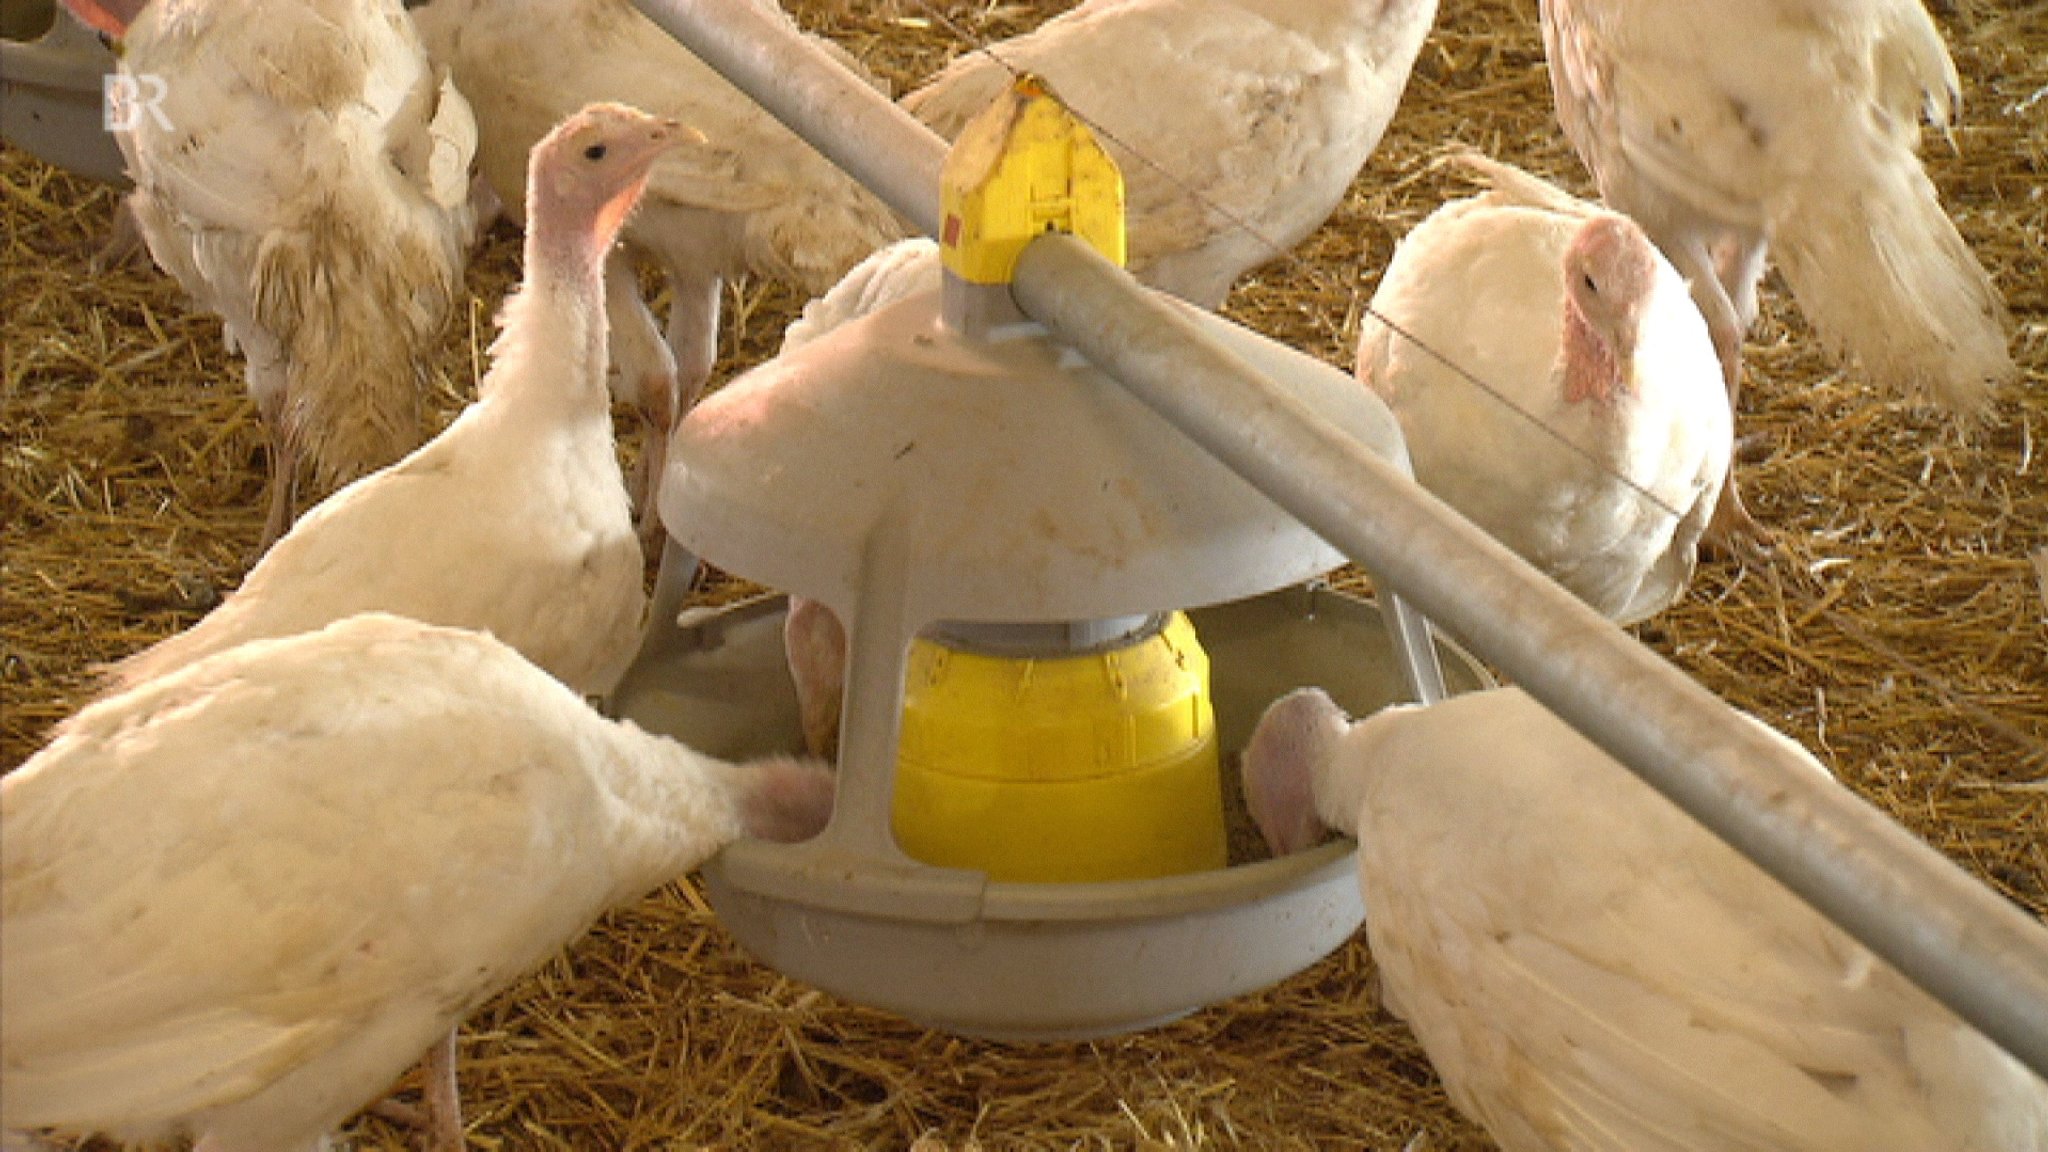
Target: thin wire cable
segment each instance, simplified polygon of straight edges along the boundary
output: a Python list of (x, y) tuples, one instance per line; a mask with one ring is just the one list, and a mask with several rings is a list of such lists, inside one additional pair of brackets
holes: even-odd
[[(1497, 388), (1365, 302), (1363, 312), (1510, 411), (1677, 521), (1683, 514), (1631, 478), (1620, 473), (1532, 413)], [(2048, 747), (1957, 690), (1943, 676), (1931, 671), (1830, 610), (1821, 613), (1844, 635), (1915, 678), (2032, 757), (2048, 764)], [(1320, 271), (1289, 249), (1266, 236), (1250, 222), (1209, 199), (1173, 171), (1118, 136), (1085, 111), (1066, 104), (1068, 111), (1095, 133), (1150, 168), (1183, 194), (1257, 242), (1276, 260), (1313, 276)], [(1016, 78), (1028, 72), (1004, 57), (995, 46), (953, 20), (927, 0), (910, 0), (911, 4), (943, 28), (969, 51), (985, 55)], [(1801, 607), (1823, 607), (1815, 596)]]
[[(1685, 513), (1605, 462), (1477, 375), (1388, 317), (1366, 301), (1362, 311), (1463, 380), (1611, 478), (1621, 483), (1676, 522), (1684, 518)], [(1115, 145), (1169, 182), (1177, 191), (1254, 240), (1269, 253), (1269, 258), (1313, 275), (1318, 271), (1287, 247), (1266, 236), (1248, 220), (1211, 200), (1166, 166), (1154, 160), (1085, 111), (1060, 98), (1064, 108), (1096, 135)], [(984, 55), (1018, 79), (1029, 71), (1004, 58), (994, 44), (982, 40), (925, 0), (911, 0), (912, 4), (944, 28), (972, 52)]]

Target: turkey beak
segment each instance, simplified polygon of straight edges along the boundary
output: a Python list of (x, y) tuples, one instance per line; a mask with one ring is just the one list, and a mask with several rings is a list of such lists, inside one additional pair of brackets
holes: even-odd
[(1635, 332), (1632, 330), (1617, 341), (1618, 390), (1621, 395), (1634, 395), (1637, 391), (1638, 375), (1637, 364), (1635, 359), (1636, 339)]
[(700, 131), (675, 119), (661, 119), (650, 130), (652, 150), (658, 153), (686, 145), (702, 146), (708, 142), (707, 137)]
[(1611, 337), (1620, 373), (1625, 382), (1632, 384), (1635, 373), (1635, 356), (1640, 328), (1640, 319), (1634, 315), (1625, 315), (1622, 323), (1615, 325)]
[(635, 184), (635, 202), (646, 188), (652, 169), (668, 152), (709, 142), (709, 137), (683, 122), (670, 119), (658, 119), (647, 125), (647, 135), (643, 135), (639, 144), (639, 170), (641, 177)]
[(680, 147), (707, 144), (707, 137), (700, 131), (676, 119), (653, 119), (645, 128), (639, 146), (641, 164), (650, 169), (666, 153)]

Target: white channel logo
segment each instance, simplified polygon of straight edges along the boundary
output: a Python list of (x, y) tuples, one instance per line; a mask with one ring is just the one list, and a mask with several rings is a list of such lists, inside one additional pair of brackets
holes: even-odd
[(146, 113), (161, 130), (169, 131), (173, 126), (161, 106), (167, 94), (167, 85), (162, 77), (152, 74), (131, 75), (123, 73), (103, 75), (103, 125), (109, 132), (131, 132), (140, 127), (142, 118)]

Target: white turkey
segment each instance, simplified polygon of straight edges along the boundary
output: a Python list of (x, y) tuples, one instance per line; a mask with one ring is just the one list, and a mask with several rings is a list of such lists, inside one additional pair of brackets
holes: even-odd
[[(491, 636), (368, 613), (302, 635), (249, 643), (93, 705), (64, 723), (48, 746), (0, 781), (0, 1063), (0, 1125), (156, 1139), (189, 1132), (202, 1152), (312, 1152), (481, 1003), (576, 939), (599, 914), (682, 875), (742, 833), (799, 840), (821, 829), (831, 809), (832, 779), (821, 767), (785, 760), (728, 764), (599, 713)], [(430, 1092), (437, 1152), (462, 1147), (451, 1062)]]
[(1205, 308), (1219, 308), (1235, 280), (1247, 270), (1283, 256), (1334, 212), (1388, 126), (1435, 14), (1436, 0), (1292, 0), (1259, 3), (1222, 0), (1088, 0), (1029, 33), (962, 56), (899, 103), (949, 140), (1011, 84), (1013, 68), (1037, 74), (1092, 127), (1123, 170), (1127, 191), (1129, 267), (1138, 279)]
[(398, 0), (64, 0), (77, 16), (121, 41), (120, 70), (137, 81), (110, 94), (125, 101), (116, 135), (136, 186), (126, 205), (155, 259), (197, 303), (223, 317), (229, 346), (244, 355), (247, 385), (270, 436), (271, 492), (261, 545), (266, 548), (289, 526), (302, 462), (326, 488), (393, 461), (419, 444), (428, 367), (459, 292), (475, 221), (467, 196), (477, 131), (468, 106), (442, 71), (431, 65)]
[(1307, 847), (1326, 825), (1356, 836), (1367, 933), (1386, 1005), (1412, 1027), (1455, 1104), (1510, 1152), (2024, 1152), (2048, 1147), (2048, 1086), (1518, 689), (1501, 688), (1422, 707), (1396, 706), (1352, 724), (1319, 689), (1302, 689), (1270, 705), (1243, 756), (1247, 802), (1276, 853)]
[[(1992, 386), (2015, 375), (2001, 295), (1945, 213), (1916, 153), (1923, 113), (1947, 132), (1960, 116), (1960, 82), (1938, 29), (1918, 0), (1735, 0), (1709, 5), (1680, 0), (1542, 0), (1540, 10), (1558, 119), (1609, 204), (1638, 220), (1691, 284), (1720, 354), (1731, 406), (1739, 391), (1741, 341), (1757, 312), (1756, 288), (1768, 253), (1773, 254), (1803, 314), (1834, 353), (1851, 356), (1879, 386), (1932, 397), (1966, 416), (1980, 416), (1991, 402)], [(1730, 483), (1716, 536), (1738, 542), (1762, 538)]]
[[(692, 124), (705, 138), (671, 151), (654, 167), (642, 208), (622, 233), (629, 254), (651, 258), (665, 271), (673, 300), (664, 346), (639, 297), (629, 258), (623, 257), (613, 287), (635, 287), (632, 301), (614, 292), (619, 387), (644, 413), (648, 466), (639, 493), (643, 530), (659, 538), (653, 503), (671, 424), (693, 405), (716, 359), (716, 330), (724, 283), (745, 273), (783, 281), (812, 294), (824, 293), (855, 262), (903, 233), (897, 218), (873, 196), (623, 0), (435, 0), (412, 13), (432, 56), (451, 70), (477, 112), (480, 172), (508, 206), (523, 202), (526, 152), (559, 118), (591, 101), (618, 101)], [(760, 5), (785, 20), (771, 0)]]
[(645, 604), (642, 555), (615, 450), (606, 384), (605, 257), (658, 157), (688, 136), (681, 126), (620, 105), (595, 105), (567, 119), (533, 149), (523, 285), (505, 304), (493, 364), (479, 384), (479, 398), (440, 435), (395, 465), (364, 477), (317, 506), (265, 555), (226, 601), (191, 628), (113, 666), (113, 683), (128, 686), (252, 638), (306, 631), (360, 611), (382, 610), (440, 624), (488, 630), (579, 692), (601, 695), (615, 683), (632, 657)]
[(1469, 153), (1458, 160), (1493, 180), (1490, 192), (1439, 207), (1400, 242), (1373, 298), (1358, 353), (1357, 374), (1387, 402), (1401, 424), (1418, 482), (1607, 616), (1626, 624), (1651, 616), (1683, 594), (1731, 459), (1732, 422), (1711, 340), (1683, 280), (1630, 219), (1576, 199), (1521, 170)]

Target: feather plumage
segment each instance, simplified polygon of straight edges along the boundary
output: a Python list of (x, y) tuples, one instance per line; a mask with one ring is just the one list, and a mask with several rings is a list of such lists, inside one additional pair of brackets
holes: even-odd
[(806, 303), (799, 317), (787, 327), (778, 354), (800, 348), (844, 325), (916, 293), (939, 288), (943, 272), (937, 243), (926, 236), (906, 238), (876, 251), (849, 270), (830, 290)]
[[(626, 0), (436, 0), (413, 13), (431, 54), (451, 71), (478, 111), (480, 171), (507, 205), (521, 202), (527, 149), (563, 115), (591, 101), (616, 101), (689, 122), (703, 138), (673, 150), (655, 166), (641, 209), (622, 236), (634, 258), (653, 260), (667, 273), (673, 301), (664, 338), (638, 303), (614, 311), (623, 322), (614, 350), (618, 395), (637, 398), (647, 434), (644, 451), (650, 463), (637, 497), (649, 542), (660, 535), (652, 506), (672, 421), (684, 416), (707, 381), (715, 356), (722, 284), (745, 274), (768, 277), (820, 294), (866, 254), (903, 234), (901, 223), (881, 202), (632, 7)], [(818, 40), (852, 69), (859, 66), (838, 47)], [(787, 20), (772, 0), (759, 0), (761, 9)]]
[(467, 169), (476, 144), (469, 108), (445, 75), (433, 68), (397, 0), (313, 0), (280, 7), (249, 0), (156, 0), (125, 30), (122, 71), (160, 81), (135, 90), (161, 99), (126, 110), (132, 129), (116, 134), (137, 186), (130, 203), (152, 255), (198, 303), (224, 317), (230, 343), (245, 355), (248, 387), (273, 427), (275, 488), (266, 544), (289, 523), (294, 462), (303, 457), (323, 485), (333, 486), (393, 460), (419, 443), (425, 372), (459, 290), (475, 220), (467, 199)]
[(1923, 113), (1947, 131), (1960, 107), (1959, 80), (1938, 30), (1918, 0), (1738, 0), (1713, 6), (1638, 0), (1543, 0), (1544, 31), (1560, 122), (1611, 205), (1638, 218), (1689, 277), (1709, 277), (1705, 249), (1730, 242), (1757, 249), (1727, 290), (1733, 323), (1748, 326), (1763, 246), (1774, 252), (1802, 311), (1831, 350), (1856, 359), (1873, 380), (1904, 394), (1927, 395), (1968, 416), (1982, 413), (1996, 384), (2016, 374), (2007, 344), (2008, 319), (1999, 292), (1946, 215), (1916, 153)]

